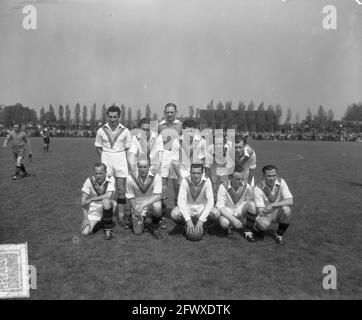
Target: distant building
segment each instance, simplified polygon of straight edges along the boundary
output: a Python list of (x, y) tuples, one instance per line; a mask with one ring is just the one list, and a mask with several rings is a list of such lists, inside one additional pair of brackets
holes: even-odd
[(202, 130), (206, 128), (217, 129), (234, 129), (238, 131), (274, 131), (277, 125), (275, 115), (273, 111), (241, 110), (200, 110), (200, 129)]

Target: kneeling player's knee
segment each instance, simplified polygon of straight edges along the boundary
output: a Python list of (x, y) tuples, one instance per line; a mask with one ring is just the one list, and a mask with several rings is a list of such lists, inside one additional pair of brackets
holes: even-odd
[(270, 226), (271, 222), (265, 217), (259, 217), (256, 221), (256, 225), (259, 230), (263, 231), (267, 230)]
[(177, 207), (175, 207), (171, 212), (171, 219), (177, 223), (181, 222), (182, 218), (181, 217), (181, 213), (179, 208)]
[(228, 219), (224, 217), (220, 217), (219, 220), (220, 226), (224, 229), (225, 229), (229, 228), (230, 224), (230, 221)]
[(248, 201), (247, 205), (248, 207), (248, 212), (251, 214), (256, 215), (257, 213), (256, 206), (254, 201)]
[(283, 206), (281, 207), (282, 217), (285, 219), (289, 219), (291, 215), (291, 208), (288, 206)]
[(152, 205), (152, 216), (157, 217), (161, 217), (162, 215), (162, 206), (161, 201), (157, 202)]
[(118, 190), (118, 198), (124, 199), (125, 198), (125, 194), (126, 192), (125, 188), (121, 187), (119, 187)]
[(83, 236), (87, 236), (91, 234), (92, 230), (92, 229), (88, 224), (81, 232)]
[(216, 208), (215, 207), (210, 211), (210, 215), (209, 216), (211, 221), (217, 221), (219, 219), (220, 215), (220, 211)]
[(103, 209), (107, 210), (112, 208), (112, 201), (109, 199), (103, 199), (102, 202)]

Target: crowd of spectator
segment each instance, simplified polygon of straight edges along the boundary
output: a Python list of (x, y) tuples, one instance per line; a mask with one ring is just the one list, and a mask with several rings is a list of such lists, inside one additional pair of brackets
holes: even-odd
[[(322, 133), (314, 132), (281, 132), (253, 132), (248, 135), (254, 140), (270, 140), (274, 141), (287, 140), (312, 141), (331, 141), (354, 142), (362, 142), (362, 132), (347, 132), (343, 131), (337, 132), (326, 132)], [(46, 128), (49, 132), (51, 137), (77, 137), (94, 138), (96, 134), (96, 129), (92, 130), (62, 130), (54, 128)], [(40, 132), (45, 128), (28, 128), (27, 130), (28, 134), (32, 137), (39, 137), (41, 136)], [(4, 137), (8, 134), (8, 129), (2, 129), (0, 132), (0, 136)]]
[(345, 142), (343, 141), (354, 142), (362, 142), (362, 132), (358, 133), (359, 132), (346, 132), (343, 131), (339, 132), (320, 132), (322, 133), (316, 132), (256, 132), (251, 134), (251, 137), (255, 140), (272, 140), (276, 141), (283, 140), (288, 140), (311, 141), (340, 141)]

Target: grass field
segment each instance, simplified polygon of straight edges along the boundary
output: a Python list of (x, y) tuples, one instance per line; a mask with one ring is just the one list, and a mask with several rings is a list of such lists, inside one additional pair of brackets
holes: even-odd
[[(237, 233), (232, 240), (218, 235), (206, 235), (201, 242), (193, 243), (184, 239), (182, 235), (168, 235), (174, 225), (169, 219), (161, 240), (155, 240), (148, 232), (138, 237), (116, 225), (114, 239), (110, 241), (103, 240), (103, 231), (86, 238), (80, 235), (81, 214), (80, 203), (81, 188), (85, 178), (92, 173), (92, 165), (97, 159), (92, 139), (72, 138), (52, 138), (50, 153), (42, 153), (42, 139), (32, 138), (34, 157), (29, 169), (34, 176), (16, 181), (11, 180), (14, 169), (10, 150), (1, 150), (0, 185), (0, 244), (28, 242), (29, 263), (37, 268), (37, 290), (31, 290), (31, 299), (248, 299), (252, 298), (271, 299), (279, 298), (300, 299), (329, 299), (362, 298), (361, 274), (362, 266), (362, 220), (361, 216), (362, 182), (362, 144), (329, 142), (286, 142), (250, 141), (257, 154), (257, 182), (261, 177), (261, 167), (268, 163), (276, 163), (294, 195), (293, 220), (285, 236), (286, 246), (277, 246), (271, 237), (256, 243), (248, 243)], [(322, 270), (325, 265), (334, 265), (337, 269), (337, 290), (324, 290), (322, 286)]]

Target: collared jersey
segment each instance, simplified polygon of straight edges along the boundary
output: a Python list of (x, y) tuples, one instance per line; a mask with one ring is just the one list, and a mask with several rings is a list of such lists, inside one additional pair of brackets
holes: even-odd
[(153, 175), (150, 171), (149, 173), (145, 181), (144, 181), (139, 177), (138, 173), (129, 175), (126, 181), (126, 198), (131, 199), (135, 198), (136, 200), (149, 198), (154, 195), (162, 194), (162, 179), (159, 174)]
[(284, 179), (278, 178), (275, 183), (271, 191), (266, 185), (264, 180), (260, 183), (255, 186), (254, 191), (256, 207), (259, 208), (263, 208), (272, 203), (281, 201), (287, 199), (292, 199), (293, 197)]
[(182, 134), (182, 123), (180, 120), (176, 119), (171, 123), (167, 123), (165, 119), (164, 119), (162, 120), (161, 120), (158, 126), (158, 128), (159, 132), (163, 139), (164, 150), (170, 152), (172, 147), (172, 144), (175, 139), (176, 138)]
[(212, 186), (210, 179), (205, 177), (202, 178), (200, 183), (197, 187), (193, 184), (190, 175), (182, 180), (179, 190), (178, 201), (178, 206), (185, 220), (186, 221), (190, 220), (192, 214), (201, 214), (199, 219), (204, 222), (205, 222), (214, 204), (214, 200)]
[(176, 119), (171, 123), (167, 123), (166, 120), (167, 119), (164, 119), (160, 121), (159, 126), (159, 132), (160, 132), (165, 129), (170, 128), (175, 128), (179, 135), (183, 134), (182, 133), (182, 122), (180, 120)]
[(217, 197), (217, 202), (216, 206), (219, 210), (225, 207), (233, 210), (242, 204), (246, 201), (251, 200), (254, 198), (253, 190), (251, 186), (245, 182), (236, 190), (231, 186), (230, 179), (220, 185), (218, 190)]
[(126, 127), (121, 124), (119, 124), (117, 128), (113, 131), (111, 129), (107, 123), (98, 129), (95, 141), (95, 147), (102, 147), (102, 152), (108, 152), (112, 153), (125, 151), (126, 149), (130, 148), (131, 144), (131, 135), (129, 131)]
[(82, 188), (82, 192), (86, 194), (91, 197), (95, 197), (106, 193), (107, 192), (114, 192), (115, 190), (115, 181), (114, 177), (109, 177), (107, 176), (103, 184), (99, 185), (95, 180), (94, 176), (90, 176), (92, 177), (87, 178)]

